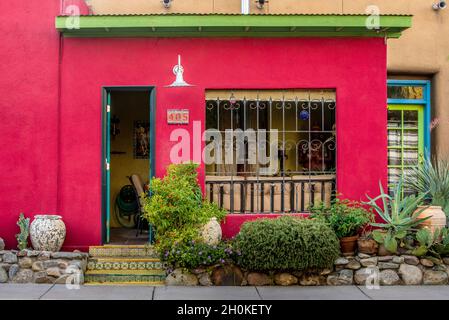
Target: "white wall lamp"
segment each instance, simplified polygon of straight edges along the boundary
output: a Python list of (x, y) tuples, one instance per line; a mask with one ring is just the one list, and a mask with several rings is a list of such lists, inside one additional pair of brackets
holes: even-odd
[(443, 0), (441, 0), (437, 2), (432, 5), (433, 9), (437, 11), (441, 10), (446, 9), (447, 5), (447, 2)]
[(176, 77), (175, 81), (170, 85), (166, 86), (167, 87), (188, 87), (193, 86), (193, 85), (186, 83), (183, 78), (184, 69), (182, 65), (181, 64), (181, 57), (182, 56), (178, 55), (178, 64), (173, 67), (173, 72)]
[(166, 8), (170, 8), (171, 5), (173, 0), (162, 0), (163, 6)]

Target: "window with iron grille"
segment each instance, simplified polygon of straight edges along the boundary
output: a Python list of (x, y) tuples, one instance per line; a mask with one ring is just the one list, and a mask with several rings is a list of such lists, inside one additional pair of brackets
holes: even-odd
[[(214, 131), (220, 135), (220, 141), (213, 153), (216, 161), (206, 165), (206, 190), (209, 200), (216, 202), (231, 213), (264, 213), (305, 212), (312, 205), (322, 202), (329, 204), (334, 195), (336, 166), (336, 108), (335, 91), (327, 90), (246, 90), (220, 91), (212, 90), (206, 92), (206, 129)], [(243, 148), (237, 144), (238, 136), (237, 132), (244, 133)], [(270, 164), (260, 160), (266, 156), (271, 157)], [(265, 135), (267, 140), (258, 139)], [(215, 143), (211, 138), (207, 143)]]

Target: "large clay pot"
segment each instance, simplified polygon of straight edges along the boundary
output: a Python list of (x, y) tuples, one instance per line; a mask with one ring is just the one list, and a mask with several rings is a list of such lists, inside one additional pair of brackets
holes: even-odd
[(33, 221), (30, 226), (30, 236), (33, 248), (40, 251), (51, 251), (56, 252), (60, 250), (64, 242), (66, 235), (66, 228), (61, 216), (55, 215), (36, 215)]
[(358, 247), (358, 251), (359, 253), (370, 254), (376, 254), (378, 250), (378, 243), (374, 240), (373, 239), (359, 238), (357, 241)]
[(204, 242), (210, 245), (216, 245), (221, 241), (222, 235), (222, 230), (220, 225), (215, 217), (212, 217), (208, 223), (204, 225), (201, 232), (201, 236)]
[(440, 206), (431, 206), (427, 207), (425, 206), (421, 206), (416, 210), (422, 210), (423, 208), (427, 208), (422, 212), (418, 216), (420, 219), (425, 218), (430, 216), (431, 218), (428, 219), (419, 225), (422, 228), (426, 227), (430, 229), (432, 233), (437, 229), (441, 229), (445, 227), (446, 225), (446, 216), (444, 212)]
[(357, 245), (358, 235), (356, 235), (356, 236), (340, 238), (340, 245), (342, 253), (345, 256), (351, 256), (355, 255), (355, 253)]

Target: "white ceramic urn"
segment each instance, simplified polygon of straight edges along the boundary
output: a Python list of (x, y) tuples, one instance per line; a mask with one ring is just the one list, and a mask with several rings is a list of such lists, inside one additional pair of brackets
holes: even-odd
[(222, 235), (222, 231), (221, 227), (219, 223), (215, 217), (212, 217), (208, 223), (204, 225), (201, 232), (201, 236), (204, 242), (210, 245), (216, 245), (221, 241)]
[(61, 216), (55, 215), (36, 215), (33, 221), (30, 226), (30, 237), (32, 245), (35, 250), (44, 251), (49, 251), (56, 252), (60, 250), (65, 240), (66, 234), (66, 228)]

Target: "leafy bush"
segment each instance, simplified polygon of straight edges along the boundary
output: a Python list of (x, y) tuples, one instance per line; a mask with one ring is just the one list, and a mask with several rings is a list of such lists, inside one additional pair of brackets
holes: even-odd
[(319, 219), (307, 219), (288, 216), (284, 216), (276, 219), (259, 219), (255, 221), (247, 222), (243, 224), (240, 232), (236, 237), (234, 241), (234, 246), (235, 250), (242, 253), (236, 259), (238, 265), (249, 270), (267, 271), (274, 270), (318, 270), (332, 267), (334, 260), (338, 257), (340, 252), (339, 242), (333, 230), (323, 221)]
[(226, 212), (218, 208), (216, 204), (203, 200), (202, 193), (197, 180), (197, 164), (190, 163), (188, 164), (173, 164), (168, 167), (166, 176), (161, 179), (152, 179), (151, 188), (152, 196), (145, 198), (144, 213), (144, 217), (156, 228), (156, 249), (162, 254), (167, 251), (171, 251), (172, 247), (178, 244), (186, 244), (193, 240), (198, 242), (200, 239), (199, 229), (213, 217), (220, 221), (225, 217)]
[(231, 261), (234, 253), (229, 243), (223, 243), (213, 246), (199, 242), (192, 241), (189, 243), (179, 243), (175, 245), (169, 250), (165, 251), (164, 255), (164, 260), (174, 267), (178, 267), (190, 269), (194, 269), (199, 267), (220, 264), (224, 264)]
[(357, 235), (361, 228), (362, 228), (374, 220), (372, 213), (364, 208), (359, 202), (336, 198), (332, 203), (330, 207), (327, 207), (323, 204), (318, 205), (311, 208), (311, 217), (316, 218), (321, 218), (328, 222), (335, 232), (338, 238), (348, 237)]

